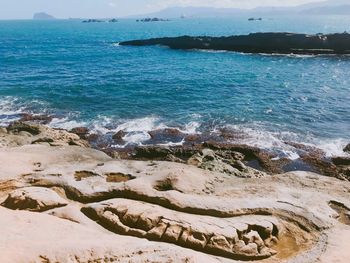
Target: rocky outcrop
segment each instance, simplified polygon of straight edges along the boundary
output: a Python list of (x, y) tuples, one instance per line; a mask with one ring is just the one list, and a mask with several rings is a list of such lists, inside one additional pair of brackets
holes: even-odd
[(40, 212), (67, 205), (69, 203), (65, 199), (61, 198), (57, 193), (52, 190), (44, 188), (30, 187), (19, 189), (10, 193), (7, 198), (2, 204), (2, 206), (15, 210), (22, 210), (35, 211)]
[(222, 37), (211, 37), (203, 36), (197, 37), (187, 36), (175, 37), (159, 38), (121, 42), (120, 45), (140, 46), (159, 45), (167, 46), (174, 49), (193, 49), (216, 50), (223, 50), (250, 53), (261, 53), (300, 54), (350, 54), (350, 34), (346, 33), (336, 34), (322, 34), (312, 35), (288, 33), (254, 33), (249, 35)]
[(70, 133), (72, 133), (77, 134), (81, 139), (86, 140), (88, 139), (89, 132), (88, 128), (84, 127), (77, 127), (72, 129), (71, 128)]
[(216, 154), (213, 150), (209, 149), (204, 149), (197, 153), (190, 158), (187, 162), (189, 165), (193, 165), (206, 170), (218, 172), (232, 175), (240, 177), (250, 178), (255, 177), (262, 177), (266, 175), (265, 173), (254, 169), (245, 165), (243, 161), (245, 157), (242, 153), (238, 152), (231, 152), (230, 155), (223, 156), (219, 154)]
[[(73, 145), (77, 146), (88, 147), (89, 143), (78, 136), (78, 135), (64, 130), (54, 129), (48, 127), (34, 122), (22, 121), (17, 121), (10, 124), (7, 128), (0, 131), (0, 146), (4, 147), (8, 147), (19, 146), (29, 144), (45, 144), (53, 146), (60, 146)], [(80, 134), (84, 139), (87, 134), (82, 134), (86, 131), (82, 129), (77, 129), (72, 131), (74, 131)]]
[(152, 241), (166, 242), (220, 256), (242, 260), (254, 260), (268, 258), (278, 253), (272, 247), (276, 245), (279, 241), (278, 236), (282, 229), (282, 224), (271, 217), (257, 216), (252, 216), (221, 219), (210, 217), (198, 216), (175, 212), (155, 205), (151, 205), (146, 203), (123, 199), (116, 199), (105, 202), (88, 206), (83, 208), (83, 212), (92, 218), (96, 220), (105, 227), (118, 234), (129, 235), (141, 238), (145, 238)]
[[(240, 262), (244, 260), (267, 263), (336, 262), (345, 263), (350, 256), (348, 248), (350, 233), (350, 183), (308, 172), (295, 172), (269, 175), (248, 167), (252, 163), (263, 170), (278, 168), (274, 156), (258, 148), (240, 145), (209, 142), (183, 147), (138, 147), (128, 160), (116, 160), (99, 151), (87, 147), (71, 146), (71, 140), (77, 143), (84, 142), (78, 135), (61, 130), (55, 130), (30, 122), (20, 122), (0, 131), (0, 139), (5, 146), (0, 148), (0, 225), (5, 226), (0, 228), (0, 262), (114, 262)], [(312, 153), (315, 159), (322, 158), (324, 152), (302, 145), (295, 145), (301, 152)], [(175, 130), (155, 132), (152, 136), (177, 136), (182, 134)], [(347, 165), (332, 163), (336, 169), (348, 169)], [(87, 131), (76, 129), (78, 133)], [(173, 162), (158, 161), (166, 159)]]

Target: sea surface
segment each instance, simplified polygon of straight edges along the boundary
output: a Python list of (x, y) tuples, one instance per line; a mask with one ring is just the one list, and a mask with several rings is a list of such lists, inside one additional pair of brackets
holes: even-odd
[(162, 47), (127, 47), (118, 45), (120, 41), (166, 36), (195, 35), (224, 36), (257, 32), (329, 33), (350, 30), (350, 16), (272, 17), (260, 21), (249, 22), (247, 17), (196, 19), (177, 19), (167, 22), (138, 23), (134, 20), (121, 20), (117, 23), (83, 23), (77, 20), (37, 21), (0, 21), (0, 124), (4, 125), (19, 118), (20, 113), (48, 114), (56, 116), (50, 126), (68, 129), (79, 126), (89, 127), (94, 132), (110, 135), (120, 130), (127, 130), (126, 144), (145, 144), (149, 138), (148, 131), (168, 127), (176, 127), (187, 133), (213, 132), (224, 127), (243, 133), (242, 142), (276, 151), (291, 158), (297, 158), (291, 147), (286, 145), (284, 141), (300, 142), (318, 146), (331, 155), (341, 154), (344, 146), (350, 142), (350, 56), (313, 56), (246, 54), (231, 52), (189, 51), (173, 50)]

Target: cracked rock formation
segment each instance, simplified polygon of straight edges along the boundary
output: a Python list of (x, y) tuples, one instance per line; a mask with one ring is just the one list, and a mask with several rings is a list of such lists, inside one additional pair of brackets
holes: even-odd
[[(221, 169), (229, 158), (216, 155), (206, 149), (191, 158), (190, 164), (155, 161), (115, 160), (100, 151), (67, 143), (61, 145), (46, 143), (32, 144), (32, 138), (43, 133), (56, 134), (37, 125), (39, 134), (19, 125), (15, 130), (3, 132), (3, 141), (10, 142), (18, 139), (16, 133), (33, 132), (26, 145), (10, 143), (0, 149), (0, 226), (0, 262), (197, 262), (240, 262), (245, 261), (271, 263), (284, 262), (294, 263), (315, 262), (347, 262), (350, 255), (348, 247), (350, 240), (350, 183), (308, 172), (294, 172), (274, 175), (256, 174), (239, 163), (240, 155), (235, 156), (235, 173), (225, 173)], [(62, 137), (51, 137), (53, 141), (72, 136), (67, 134)]]

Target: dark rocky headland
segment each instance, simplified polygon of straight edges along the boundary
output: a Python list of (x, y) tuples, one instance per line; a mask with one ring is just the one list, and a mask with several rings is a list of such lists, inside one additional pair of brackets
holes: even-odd
[(350, 54), (350, 34), (345, 33), (327, 34), (319, 34), (313, 35), (289, 33), (254, 33), (247, 35), (222, 37), (192, 36), (169, 37), (121, 42), (120, 45), (129, 46), (139, 46), (160, 45), (169, 47), (173, 49), (180, 49), (189, 50), (193, 49), (214, 50), (222, 50), (249, 53), (264, 53), (271, 54), (275, 53), (284, 54), (309, 54), (313, 55), (324, 54)]

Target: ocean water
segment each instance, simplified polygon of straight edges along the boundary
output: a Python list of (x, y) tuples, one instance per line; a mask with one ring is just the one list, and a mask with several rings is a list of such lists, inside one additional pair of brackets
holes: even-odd
[(88, 126), (93, 132), (112, 134), (120, 130), (129, 132), (126, 138), (127, 144), (145, 144), (149, 138), (148, 131), (159, 128), (176, 127), (188, 133), (214, 131), (223, 127), (228, 127), (245, 134), (242, 142), (268, 149), (277, 150), (292, 158), (296, 158), (295, 153), (284, 141), (302, 142), (318, 146), (331, 155), (342, 154), (342, 149), (350, 140), (350, 56), (310, 56), (247, 54), (228, 52), (181, 51), (160, 47), (124, 47), (117, 45), (121, 41), (166, 36), (193, 35), (221, 36), (261, 32), (278, 32), (321, 33), (343, 32), (350, 29), (350, 16), (313, 16), (308, 18), (292, 16), (288, 17), (267, 17), (262, 21), (247, 22), (247, 17), (172, 20), (168, 22), (138, 23), (133, 20), (121, 20), (117, 23), (82, 23), (76, 20), (40, 21), (0, 21), (0, 124), (5, 125), (18, 118), (20, 113), (48, 114), (56, 116), (50, 126), (68, 129), (79, 126)]

